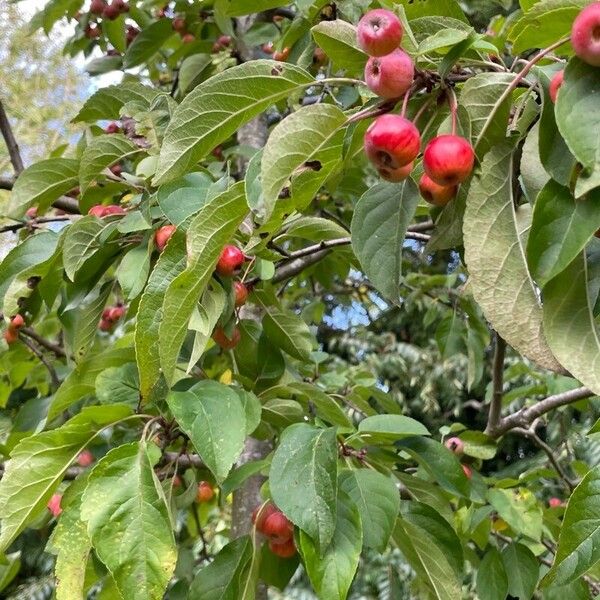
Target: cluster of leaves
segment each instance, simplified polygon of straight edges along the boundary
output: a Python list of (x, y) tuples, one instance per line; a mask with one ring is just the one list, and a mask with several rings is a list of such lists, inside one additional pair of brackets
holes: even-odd
[[(599, 589), (598, 514), (595, 497), (600, 475), (592, 450), (575, 461), (568, 443), (560, 457), (535, 433), (546, 411), (579, 400), (582, 411), (600, 390), (598, 312), (600, 162), (600, 70), (574, 57), (566, 38), (585, 0), (522, 1), (519, 11), (495, 18), (486, 33), (476, 31), (455, 0), (379, 2), (395, 11), (404, 25), (403, 46), (419, 67), (406, 115), (420, 118), (423, 142), (451, 129), (450, 99), (457, 95), (459, 132), (473, 143), (478, 163), (475, 174), (443, 210), (423, 205), (411, 177), (400, 184), (378, 182), (362, 151), (363, 135), (372, 117), (397, 108), (372, 96), (359, 78), (368, 57), (357, 47), (355, 25), (365, 4), (297, 0), (291, 8), (275, 0), (216, 0), (213, 4), (176, 2), (165, 8), (134, 2), (117, 18), (103, 21), (100, 36), (85, 35), (90, 17), (80, 2), (49, 2), (33, 21), (47, 31), (64, 16), (76, 24), (70, 52), (108, 52), (88, 63), (90, 73), (136, 68), (121, 83), (95, 91), (72, 120), (85, 128), (76, 144), (26, 168), (16, 179), (6, 209), (20, 240), (0, 266), (0, 287), (5, 319), (24, 316), (17, 342), (4, 347), (0, 385), (2, 474), (0, 485), (0, 590), (17, 576), (31, 530), (38, 531), (55, 558), (56, 598), (177, 599), (254, 599), (259, 581), (283, 590), (300, 563), (320, 599), (346, 599), (363, 555), (398, 548), (413, 571), (412, 595), (447, 600), (476, 595), (482, 599), (552, 597), (585, 598)], [(295, 526), (295, 557), (275, 557), (250, 522), (229, 524), (230, 497), (258, 478), (263, 500), (271, 499)], [(323, 312), (349, 294), (364, 307), (390, 307), (385, 335), (338, 344), (324, 335)], [(541, 447), (550, 461), (493, 473), (484, 463), (496, 457), (498, 437), (517, 432)], [(250, 258), (240, 275), (252, 290), (247, 308), (236, 308), (232, 280), (213, 271), (224, 246), (234, 242)], [(478, 418), (441, 426), (415, 405), (429, 403), (454, 416), (471, 393), (478, 399)], [(241, 332), (239, 344), (225, 353), (210, 339), (215, 327)], [(105, 309), (116, 304), (127, 307), (115, 329), (98, 331)], [(549, 101), (549, 78), (568, 60), (556, 106)], [(209, 504), (196, 502), (198, 480), (207, 480), (220, 491)], [(270, 449), (258, 459), (242, 452), (249, 435)], [(153, 235), (165, 223), (177, 229), (159, 253)], [(97, 204), (120, 205), (120, 212), (100, 218), (87, 212)], [(460, 436), (463, 454), (457, 456), (442, 443), (447, 435)], [(399, 574), (393, 569), (387, 583), (390, 597), (400, 597)], [(46, 505), (60, 493), (62, 511), (54, 523)], [(570, 500), (546, 509), (549, 488)], [(92, 467), (73, 465), (87, 448), (96, 458)], [(556, 45), (558, 55), (543, 52), (526, 61), (519, 55)], [(430, 336), (434, 337), (442, 372), (434, 372)], [(183, 17), (191, 43), (172, 28)], [(516, 351), (505, 364), (502, 338)], [(116, 134), (101, 128), (106, 121), (120, 121)], [(479, 412), (487, 400), (492, 406), (487, 424)], [(126, 35), (133, 22), (140, 31), (128, 45)], [(284, 52), (286, 63), (270, 59), (272, 49)], [(390, 324), (412, 312), (419, 321)], [(492, 336), (496, 338), (494, 365), (490, 366)], [(384, 351), (389, 362), (368, 360)], [(267, 141), (258, 149), (252, 131)], [(501, 419), (503, 404), (513, 413)]]

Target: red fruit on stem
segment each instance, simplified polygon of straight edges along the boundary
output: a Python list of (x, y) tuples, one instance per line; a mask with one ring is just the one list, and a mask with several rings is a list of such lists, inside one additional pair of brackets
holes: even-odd
[(285, 47), (283, 50), (279, 51), (275, 51), (273, 54), (273, 59), (277, 61), (282, 61), (282, 62), (286, 61), (289, 56), (290, 51), (290, 47)]
[(273, 54), (274, 50), (273, 46), (273, 42), (269, 42), (262, 45), (262, 51), (267, 54)]
[(583, 9), (578, 15), (573, 23), (571, 33), (571, 42), (574, 50), (580, 59), (592, 66), (600, 67), (600, 2), (594, 2)]
[(93, 454), (88, 450), (84, 450), (78, 455), (77, 460), (78, 465), (85, 468), (89, 466), (95, 461)]
[(11, 319), (10, 326), (11, 327), (15, 329), (19, 329), (25, 325), (25, 321), (22, 315), (18, 314)]
[(47, 505), (47, 507), (50, 511), (55, 518), (60, 515), (62, 511), (61, 505), (62, 495), (57, 493), (52, 496)]
[(248, 295), (248, 290), (244, 283), (240, 281), (235, 281), (234, 285), (235, 307), (241, 307), (246, 303)]
[(170, 238), (176, 230), (176, 226), (172, 225), (166, 225), (159, 228), (155, 233), (154, 237), (156, 246), (159, 252), (162, 252)]
[(125, 313), (125, 309), (126, 308), (121, 305), (117, 305), (117, 306), (110, 308), (109, 312), (108, 313), (108, 320), (115, 322), (122, 318)]
[(184, 44), (188, 44), (194, 42), (195, 40), (195, 36), (191, 33), (187, 33), (182, 36), (182, 41)]
[(90, 6), (90, 10), (88, 11), (92, 14), (99, 16), (103, 13), (106, 6), (106, 4), (105, 0), (92, 0)]
[(410, 174), (414, 166), (414, 161), (404, 166), (400, 167), (396, 169), (390, 169), (386, 167), (380, 167), (377, 169), (380, 176), (384, 179), (391, 182), (400, 182), (405, 180)]
[(172, 479), (172, 487), (177, 488), (181, 487), (182, 483), (182, 480), (180, 476), (176, 474), (175, 474)]
[(217, 38), (217, 43), (224, 47), (228, 46), (230, 45), (232, 40), (231, 36), (227, 35), (222, 35)]
[(252, 514), (252, 523), (255, 524), (257, 531), (263, 532), (264, 525), (266, 518), (277, 511), (277, 508), (270, 502), (264, 505), (260, 505), (255, 508)]
[(472, 477), (472, 471), (470, 467), (464, 464), (461, 465), (461, 466), (465, 475), (468, 479), (471, 479)]
[(239, 328), (235, 327), (233, 330), (230, 338), (227, 336), (223, 328), (219, 327), (214, 330), (212, 337), (213, 339), (222, 349), (226, 350), (233, 349), (239, 342), (241, 338), (241, 334)]
[(10, 326), (3, 332), (3, 336), (5, 340), (8, 344), (12, 344), (16, 342), (18, 339), (18, 331)]
[(558, 498), (554, 497), (553, 497), (548, 500), (548, 506), (551, 508), (555, 508), (559, 507), (564, 506), (564, 504), (562, 500)]
[(88, 211), (88, 215), (92, 215), (98, 218), (102, 218), (106, 213), (105, 212), (106, 207), (103, 205), (93, 205)]
[(33, 219), (37, 216), (37, 207), (33, 206), (26, 210), (25, 217)]
[(549, 88), (549, 94), (552, 102), (556, 103), (558, 92), (563, 83), (564, 75), (564, 70), (561, 70), (554, 75), (551, 81)]
[(425, 199), (425, 201), (435, 206), (443, 207), (447, 204), (456, 196), (457, 190), (457, 186), (441, 186), (434, 182), (427, 174), (423, 174), (419, 182), (419, 188), (421, 196)]
[(319, 47), (316, 47), (313, 53), (313, 64), (317, 65), (321, 65), (325, 63), (327, 60), (327, 56), (325, 52)]
[(101, 29), (100, 25), (97, 25), (93, 27), (90, 25), (88, 25), (85, 30), (85, 36), (90, 39), (92, 39), (100, 37), (101, 33)]
[(120, 13), (124, 13), (129, 12), (129, 5), (123, 0), (113, 0), (113, 5), (118, 9)]
[(103, 18), (110, 20), (115, 20), (120, 15), (120, 11), (118, 7), (113, 3), (105, 7), (105, 8), (102, 14)]
[(420, 134), (414, 124), (406, 118), (393, 114), (387, 114), (379, 117), (370, 125), (365, 134), (364, 141), (365, 152), (370, 161), (378, 168), (384, 168), (393, 170), (411, 163), (417, 157), (420, 147)]
[(451, 437), (445, 441), (445, 446), (452, 452), (457, 455), (462, 455), (464, 451), (464, 442), (460, 438), (456, 437)]
[(104, 209), (104, 214), (101, 216), (118, 215), (125, 215), (126, 213), (124, 209), (121, 206), (117, 205), (108, 205), (103, 207)]
[(109, 320), (103, 319), (100, 320), (98, 328), (102, 331), (107, 332), (111, 330), (113, 326), (113, 322)]
[(377, 57), (386, 55), (394, 51), (399, 45), (401, 41), (403, 33), (403, 28), (399, 19), (393, 12), (383, 9), (376, 9), (368, 12), (362, 17), (357, 26), (357, 38), (360, 46), (368, 55)]
[(272, 553), (282, 558), (290, 558), (296, 554), (296, 549), (295, 544), (293, 538), (283, 543), (276, 543), (273, 539), (269, 543), (269, 548)]
[(231, 276), (243, 263), (245, 259), (243, 252), (240, 249), (233, 245), (226, 245), (221, 254), (216, 266), (216, 271), (219, 275), (226, 276)]
[(211, 500), (214, 496), (214, 491), (211, 485), (206, 481), (201, 481), (198, 485), (197, 494), (196, 499), (198, 503), (207, 502)]
[(185, 18), (181, 17), (177, 17), (173, 19), (172, 24), (172, 28), (176, 31), (181, 33), (181, 32), (185, 31), (186, 27), (186, 23)]
[(108, 134), (113, 134), (117, 133), (121, 130), (119, 126), (116, 122), (112, 122), (107, 125), (105, 132)]
[(262, 529), (262, 532), (265, 536), (278, 543), (284, 543), (293, 537), (293, 525), (282, 512), (277, 510), (267, 517), (264, 521)]
[(426, 174), (436, 183), (443, 186), (457, 185), (467, 179), (471, 173), (473, 168), (475, 155), (472, 146), (465, 138), (454, 135), (442, 135), (431, 140), (424, 151), (423, 164)]
[(121, 176), (122, 172), (122, 166), (119, 164), (114, 164), (116, 165), (112, 165), (109, 169), (113, 174), (114, 175), (118, 177)]
[(414, 78), (414, 64), (410, 56), (400, 49), (396, 49), (391, 53), (381, 57), (371, 57), (367, 62), (365, 68), (365, 81), (370, 90), (382, 98), (391, 99), (398, 98), (404, 94), (411, 86)]

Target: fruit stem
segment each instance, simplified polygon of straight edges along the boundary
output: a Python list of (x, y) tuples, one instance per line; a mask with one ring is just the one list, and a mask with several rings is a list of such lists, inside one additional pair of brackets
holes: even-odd
[(422, 115), (427, 109), (433, 100), (433, 96), (430, 96), (423, 104), (419, 109), (413, 118), (413, 123), (416, 125), (418, 121)]
[(411, 96), (412, 88), (408, 89), (410, 90), (407, 90), (404, 96), (401, 111), (401, 116), (404, 117), (406, 113), (409, 101)]
[(456, 135), (457, 117), (457, 111), (458, 105), (456, 95), (453, 89), (450, 87), (448, 90), (448, 100), (450, 109), (451, 117), (451, 133), (454, 137)]

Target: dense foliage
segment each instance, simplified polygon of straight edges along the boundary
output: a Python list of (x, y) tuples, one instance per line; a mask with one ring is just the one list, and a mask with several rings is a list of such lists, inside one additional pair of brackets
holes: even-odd
[(3, 330), (0, 387), (0, 590), (7, 598), (251, 600), (255, 598), (347, 598), (519, 599), (588, 598), (600, 594), (600, 476), (596, 395), (600, 393), (600, 38), (600, 3), (587, 0), (521, 0), (520, 4), (446, 0), (348, 1), (300, 0), (284, 6), (277, 0), (152, 1), (52, 0), (32, 19), (31, 30), (70, 27), (65, 54), (86, 57), (90, 75), (123, 71), (122, 83), (98, 88), (71, 118), (78, 136), (32, 164), (19, 151), (15, 125), (0, 102), (0, 128), (16, 177), (5, 177), (4, 232), (14, 233), (16, 243), (0, 265)]

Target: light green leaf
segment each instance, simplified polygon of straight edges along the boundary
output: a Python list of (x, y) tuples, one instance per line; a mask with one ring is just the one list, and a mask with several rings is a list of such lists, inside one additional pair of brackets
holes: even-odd
[(415, 436), (426, 436), (430, 435), (426, 427), (416, 420), (406, 416), (400, 415), (381, 414), (368, 417), (364, 419), (359, 423), (358, 430), (362, 437), (371, 440), (375, 443), (392, 443), (403, 438)]
[(141, 32), (136, 37), (128, 48), (123, 59), (123, 67), (127, 69), (141, 64), (152, 58), (163, 46), (168, 38), (175, 34), (170, 19), (165, 18), (154, 22), (143, 28)]
[(409, 521), (398, 518), (393, 535), (393, 540), (400, 549), (412, 568), (427, 587), (432, 597), (436, 600), (455, 600), (462, 596), (460, 583), (442, 548), (438, 546), (434, 538), (428, 535), (426, 531)]
[(226, 191), (207, 202), (195, 216), (188, 229), (186, 250), (187, 260), (186, 268), (172, 280), (165, 292), (162, 307), (162, 320), (158, 328), (160, 343), (158, 347), (162, 373), (167, 382), (171, 382), (186, 333), (189, 319), (198, 300), (210, 280), (217, 261), (225, 244), (230, 241), (248, 210), (245, 200), (243, 182), (238, 182)]
[(164, 378), (160, 369), (159, 346), (160, 346), (159, 329), (163, 314), (162, 309), (165, 292), (174, 279), (184, 271), (186, 264), (185, 241), (185, 234), (177, 229), (161, 254), (150, 276), (144, 292), (141, 297), (137, 315), (135, 334), (135, 352), (140, 378), (140, 393), (145, 402), (149, 399), (153, 391), (160, 396), (162, 391), (166, 393)]
[(273, 345), (280, 348), (289, 355), (299, 360), (308, 361), (310, 357), (310, 353), (315, 345), (314, 335), (313, 337), (308, 326), (301, 318), (292, 312), (278, 307), (262, 304), (267, 311), (262, 320), (264, 333)]
[(43, 213), (56, 200), (61, 196), (74, 188), (78, 185), (79, 160), (64, 158), (54, 158), (37, 162), (24, 170), (17, 179), (12, 190), (8, 206), (3, 212), (8, 216), (19, 218), (23, 216), (29, 207), (37, 206), (39, 212)]
[(491, 547), (486, 553), (477, 570), (476, 585), (477, 594), (480, 600), (505, 600), (508, 593), (508, 576), (500, 553), (495, 547)]
[(487, 494), (488, 500), (500, 517), (509, 524), (516, 533), (524, 535), (539, 541), (542, 533), (542, 512), (534, 496), (527, 490), (518, 491), (511, 489), (502, 489), (490, 488)]
[(46, 550), (56, 555), (55, 575), (56, 579), (56, 600), (70, 600), (83, 597), (87, 562), (92, 547), (85, 523), (81, 520), (80, 515), (83, 492), (88, 482), (87, 473), (75, 481), (67, 490), (61, 500), (62, 513), (48, 543)]
[(525, 257), (525, 241), (521, 234), (523, 228), (519, 223), (521, 209), (515, 208), (512, 180), (513, 162), (513, 149), (509, 142), (493, 147), (482, 162), (481, 172), (471, 184), (464, 220), (464, 234), (465, 258), (470, 277), (469, 284), (474, 297), (492, 326), (508, 343), (525, 356), (548, 369), (561, 370), (549, 348), (542, 332), (542, 312), (536, 288), (527, 268)]
[(190, 170), (196, 163), (221, 142), (225, 140), (247, 122), (275, 103), (288, 97), (297, 90), (310, 84), (314, 80), (306, 71), (294, 65), (266, 60), (254, 60), (226, 70), (212, 77), (195, 88), (179, 105), (166, 131), (158, 168), (154, 181), (156, 185), (172, 180)]
[[(2, 557), (3, 561), (0, 564), (0, 591), (6, 589), (19, 573), (21, 568), (21, 552), (18, 551)], [(63, 600), (59, 598), (56, 600)]]
[(552, 350), (560, 362), (572, 375), (590, 388), (595, 394), (600, 394), (600, 332), (594, 316), (594, 307), (596, 300), (592, 295), (589, 285), (592, 278), (591, 270), (592, 264), (583, 252), (561, 273), (547, 284), (544, 290), (544, 332)]
[(357, 40), (356, 27), (349, 22), (337, 19), (339, 20), (328, 21), (324, 20), (312, 27), (311, 32), (315, 42), (325, 53), (332, 61), (338, 69), (344, 69), (350, 75), (362, 75), (368, 56), (358, 47)]
[(261, 164), (261, 178), (263, 194), (264, 209), (260, 216), (263, 221), (269, 218), (283, 189), (289, 188), (293, 204), (301, 209), (311, 200), (319, 189), (341, 162), (344, 137), (344, 125), (347, 119), (343, 112), (337, 106), (324, 104), (315, 104), (301, 108), (284, 119), (274, 128), (270, 135), (263, 152)]
[[(600, 107), (597, 99), (600, 92), (600, 75), (598, 68), (587, 64), (577, 58), (572, 58), (565, 70), (564, 81), (557, 99), (555, 109), (556, 121), (560, 132), (574, 156), (584, 166), (588, 173), (600, 171)], [(575, 118), (576, 115), (585, 115), (585, 118)]]
[(104, 404), (117, 403), (122, 403), (135, 408), (139, 401), (139, 380), (136, 365), (130, 362), (120, 366), (111, 367), (103, 370), (96, 376), (95, 383), (96, 396), (99, 402)]
[(290, 520), (317, 542), (322, 552), (331, 541), (334, 535), (336, 516), (337, 478), (337, 449), (335, 428), (320, 429), (304, 423), (297, 423), (284, 430), (280, 439), (280, 443), (273, 456), (270, 472), (270, 488), (274, 501)]
[(203, 206), (210, 194), (213, 181), (206, 173), (199, 172), (197, 173), (191, 173), (180, 179), (164, 185), (160, 187), (157, 193), (157, 199), (160, 207), (164, 215), (168, 218), (170, 222), (178, 226), (183, 224)]
[(215, 557), (213, 561), (198, 572), (191, 585), (188, 596), (188, 600), (252, 600), (244, 594), (245, 583), (251, 570), (253, 550), (252, 543), (248, 536), (242, 536), (226, 545)]
[(120, 111), (125, 103), (134, 101), (139, 104), (149, 106), (152, 99), (161, 93), (153, 88), (134, 81), (126, 81), (121, 84), (104, 87), (99, 89), (87, 100), (78, 114), (73, 120), (74, 123), (81, 122), (86, 122), (90, 123), (102, 119), (118, 119), (120, 115)]
[(497, 447), (493, 439), (492, 439), (482, 432), (473, 430), (475, 431), (466, 431), (460, 433), (460, 438), (464, 443), (464, 452), (466, 455), (485, 460), (491, 460), (496, 455)]
[(48, 422), (53, 419), (76, 402), (95, 392), (95, 381), (98, 374), (106, 368), (120, 366), (134, 360), (134, 353), (132, 348), (120, 348), (109, 348), (99, 353), (90, 355), (71, 372), (63, 382), (57, 391), (48, 409)]
[(202, 380), (185, 392), (171, 392), (167, 399), (170, 408), (181, 429), (186, 432), (203, 461), (214, 475), (218, 482), (222, 482), (227, 476), (232, 466), (242, 451), (245, 437), (246, 423), (245, 411), (239, 397), (233, 389), (214, 381)]
[(0, 511), (1, 519), (0, 542), (0, 553), (4, 551), (24, 528), (44, 511), (49, 500), (58, 487), (67, 469), (79, 454), (97, 434), (102, 428), (126, 418), (130, 413), (129, 407), (87, 407), (79, 414), (57, 429), (26, 437), (13, 450), (9, 459), (5, 464), (5, 471), (0, 483)]
[(83, 152), (81, 160), (81, 165), (79, 173), (79, 184), (83, 194), (103, 171), (114, 164), (129, 156), (141, 151), (140, 147), (132, 141), (121, 134), (108, 134), (95, 137), (88, 145)]
[(355, 208), (351, 226), (352, 246), (366, 274), (377, 289), (391, 301), (398, 303), (401, 295), (402, 267), (402, 253), (405, 233), (414, 216), (419, 200), (418, 192), (413, 180), (409, 178), (400, 183), (380, 183), (369, 189), (359, 200)]
[(81, 517), (87, 524), (87, 529), (98, 557), (108, 568), (122, 596), (132, 600), (162, 600), (167, 585), (175, 569), (177, 554), (167, 504), (160, 484), (152, 468), (161, 457), (157, 446), (148, 446), (143, 442), (134, 442), (113, 449), (99, 461), (90, 474), (88, 484), (83, 495)]
[(393, 531), (400, 504), (400, 496), (399, 491), (392, 479), (376, 471), (365, 469), (348, 470), (340, 472), (340, 490), (344, 491), (357, 506), (362, 524), (364, 545), (384, 553)]
[(537, 586), (539, 575), (539, 563), (536, 557), (527, 546), (517, 543), (513, 543), (506, 546), (502, 551), (501, 555), (506, 572), (511, 575), (508, 579), (508, 593), (512, 596), (524, 600), (529, 600), (532, 596)]
[(362, 527), (359, 511), (356, 504), (341, 490), (338, 496), (335, 529), (331, 543), (323, 553), (318, 546), (304, 531), (300, 531), (300, 548), (308, 576), (320, 600), (345, 600), (358, 565), (362, 546)]
[(540, 142), (540, 121), (538, 121), (530, 130), (526, 138), (523, 148), (520, 165), (520, 173), (526, 195), (530, 203), (533, 203), (541, 190), (546, 185), (550, 178), (541, 161), (539, 148)]
[(125, 254), (117, 268), (116, 275), (120, 286), (127, 300), (132, 300), (138, 296), (143, 290), (147, 280), (150, 268), (150, 260), (152, 251), (152, 247), (147, 244), (142, 244), (135, 247)]
[(424, 39), (419, 45), (417, 54), (420, 55), (429, 53), (433, 51), (438, 51), (455, 45), (467, 39), (471, 34), (473, 30), (447, 28), (438, 31), (434, 34)]

